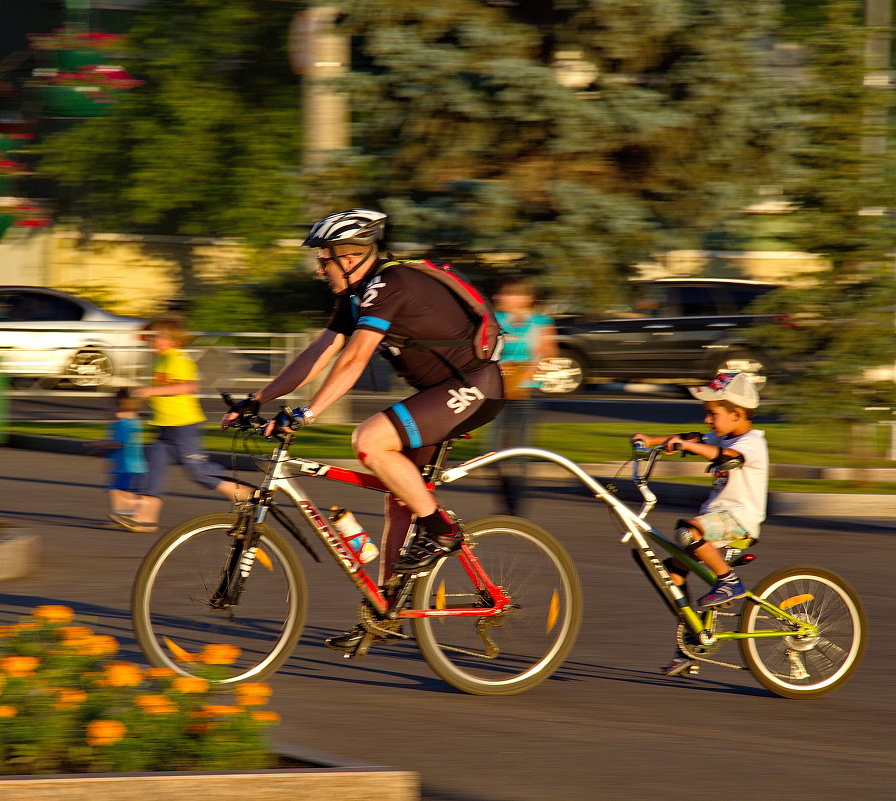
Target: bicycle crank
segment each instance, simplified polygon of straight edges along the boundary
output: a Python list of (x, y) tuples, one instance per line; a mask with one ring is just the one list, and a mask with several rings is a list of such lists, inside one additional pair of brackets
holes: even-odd
[(705, 644), (683, 623), (679, 623), (676, 632), (677, 643), (680, 650), (687, 656), (695, 661), (722, 666), (733, 669), (743, 669), (742, 665), (724, 662), (710, 658), (725, 642), (716, 639), (709, 644)]
[(377, 640), (381, 640), (387, 643), (393, 643), (397, 640), (406, 640), (412, 637), (401, 632), (402, 619), (385, 620), (378, 617), (366, 602), (362, 602), (359, 608), (359, 622), (366, 632), (365, 635), (354, 649), (345, 653), (344, 658), (348, 659), (355, 658), (362, 659)]

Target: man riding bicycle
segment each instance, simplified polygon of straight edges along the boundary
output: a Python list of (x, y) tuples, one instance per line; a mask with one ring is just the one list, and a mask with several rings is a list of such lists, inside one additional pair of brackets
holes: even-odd
[[(439, 507), (420, 472), (441, 442), (491, 422), (503, 405), (503, 386), (498, 361), (473, 359), (470, 344), (476, 325), (451, 290), (427, 274), (380, 254), (378, 243), (383, 239), (386, 215), (372, 210), (354, 209), (329, 215), (315, 224), (302, 245), (317, 249), (318, 274), (326, 279), (337, 298), (326, 326), (304, 350), (267, 385), (232, 407), (221, 423), (226, 428), (241, 414), (256, 414), (260, 405), (309, 384), (335, 358), (334, 365), (307, 407), (297, 410), (293, 427), (310, 424), (357, 383), (376, 351), (384, 355), (416, 393), (365, 420), (354, 430), (352, 444), (358, 460), (387, 486), (379, 581), (383, 586), (393, 573), (410, 573), (424, 569), (459, 549), (463, 538), (454, 521)], [(331, 648), (352, 650), (367, 632), (359, 626), (326, 642)], [(414, 517), (417, 523), (417, 534), (402, 554), (404, 538)], [(415, 341), (450, 343), (430, 348), (412, 347)]]

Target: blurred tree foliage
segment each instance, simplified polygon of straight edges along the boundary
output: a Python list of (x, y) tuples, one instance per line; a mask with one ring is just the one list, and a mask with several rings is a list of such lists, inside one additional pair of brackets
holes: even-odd
[(285, 47), (288, 24), (297, 4), (272, 0), (158, 0), (143, 7), (129, 33), (132, 54), (126, 66), (144, 83), (125, 97), (108, 116), (92, 119), (46, 139), (41, 148), (40, 173), (73, 190), (70, 205), (62, 209), (88, 230), (174, 235), (243, 237), (252, 246), (266, 245), (280, 237), (294, 235), (300, 201), (298, 179), (300, 94), (295, 76), (290, 73)]
[(785, 100), (770, 76), (762, 46), (774, 27), (777, 3), (601, 0), (510, 1), (453, 0), (415, 5), (399, 0), (345, 0), (341, 29), (354, 36), (353, 71), (344, 84), (352, 99), (355, 152), (336, 155), (334, 171), (315, 176), (323, 198), (378, 205), (393, 216), (392, 235), (398, 240), (424, 243), (436, 250), (478, 254), (515, 253), (546, 271), (554, 294), (597, 308), (613, 305), (632, 264), (671, 247), (700, 247), (704, 237), (754, 199), (757, 188), (779, 173), (789, 134)]
[(885, 419), (887, 413), (873, 407), (896, 406), (893, 378), (872, 380), (865, 372), (870, 368), (893, 368), (896, 358), (896, 227), (893, 193), (896, 165), (889, 129), (894, 121), (895, 90), (866, 80), (866, 37), (877, 32), (863, 28), (863, 3), (858, 0), (826, 0), (815, 7), (825, 18), (823, 25), (808, 25), (793, 33), (807, 45), (806, 73), (797, 98), (803, 136), (795, 155), (798, 169), (785, 187), (785, 194), (794, 204), (789, 233), (796, 248), (825, 256), (831, 266), (824, 274), (812, 276), (808, 285), (781, 291), (762, 304), (767, 311), (787, 313), (800, 324), (794, 328), (767, 327), (759, 332), (786, 372), (768, 386), (769, 395), (783, 401), (791, 418), (850, 421)]

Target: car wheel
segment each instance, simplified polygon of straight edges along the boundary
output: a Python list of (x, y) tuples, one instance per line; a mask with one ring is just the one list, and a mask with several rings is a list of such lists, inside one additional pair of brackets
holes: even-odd
[(757, 391), (762, 391), (767, 381), (767, 368), (763, 359), (754, 353), (743, 350), (733, 350), (717, 363), (714, 373), (725, 372), (745, 372)]
[(100, 351), (83, 351), (72, 356), (65, 368), (62, 379), (77, 387), (93, 387), (105, 385), (112, 377), (114, 373), (112, 361), (108, 356)]
[(584, 383), (585, 377), (585, 369), (579, 357), (571, 353), (566, 353), (560, 356), (541, 361), (534, 376), (534, 380), (540, 383), (540, 392), (544, 394), (568, 394), (578, 391)]

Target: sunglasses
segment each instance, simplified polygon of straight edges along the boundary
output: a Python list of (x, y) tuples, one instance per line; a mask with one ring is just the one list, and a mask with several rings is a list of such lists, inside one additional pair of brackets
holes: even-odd
[[(328, 263), (337, 261), (335, 257), (325, 257), (317, 256), (316, 259), (318, 264), (321, 268), (325, 267)], [(347, 256), (360, 256), (365, 255), (362, 253), (348, 253), (338, 257), (341, 259)]]

